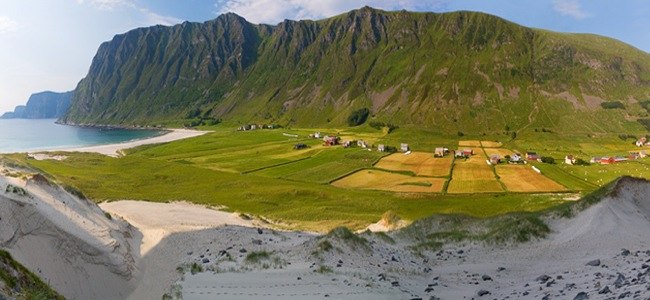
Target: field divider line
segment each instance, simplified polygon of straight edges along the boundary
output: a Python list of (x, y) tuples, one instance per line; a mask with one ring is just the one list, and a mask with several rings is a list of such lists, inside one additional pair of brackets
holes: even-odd
[(455, 164), (456, 159), (454, 154), (454, 156), (452, 158), (452, 162), (450, 168), (448, 176), (448, 180), (446, 180), (443, 186), (443, 188), (441, 192), (444, 196), (445, 195), (448, 193), (448, 188), (452, 179), (453, 179), (453, 171)]

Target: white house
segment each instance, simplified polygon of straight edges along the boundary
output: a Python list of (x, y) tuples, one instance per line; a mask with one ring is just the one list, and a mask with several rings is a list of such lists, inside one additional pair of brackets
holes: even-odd
[(565, 156), (565, 164), (571, 165), (575, 164), (576, 160), (576, 158), (572, 155), (569, 155)]

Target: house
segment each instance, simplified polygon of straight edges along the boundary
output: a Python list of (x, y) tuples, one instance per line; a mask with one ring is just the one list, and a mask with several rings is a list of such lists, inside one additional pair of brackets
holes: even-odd
[(629, 151), (628, 159), (631, 160), (635, 160), (641, 158), (640, 152), (631, 151), (630, 153)]
[(616, 156), (615, 158), (614, 156), (614, 161), (615, 163), (627, 161), (629, 159), (626, 157), (620, 156)]
[(522, 161), (522, 156), (518, 153), (514, 153), (511, 157), (509, 161), (509, 163), (521, 163)]
[(526, 152), (526, 159), (529, 160), (537, 160), (539, 159), (539, 155), (535, 152)]
[(635, 145), (639, 147), (644, 147), (642, 146), (647, 145), (647, 139), (646, 137), (642, 137), (640, 138), (635, 143)]
[(319, 139), (322, 138), (322, 134), (319, 132), (317, 132), (313, 134), (313, 136), (315, 139)]
[(400, 147), (400, 151), (403, 152), (408, 152), (410, 150), (409, 145), (405, 143), (401, 143)]
[(589, 161), (592, 163), (597, 163), (605, 165), (606, 164), (612, 164), (616, 162), (615, 158), (613, 157), (594, 157)]
[(386, 146), (383, 144), (379, 144), (378, 147), (378, 151), (381, 152), (385, 152), (386, 150)]
[(252, 125), (248, 125), (250, 126), (250, 130), (256, 130), (257, 129), (257, 125), (253, 124)]
[(576, 158), (572, 155), (569, 155), (565, 156), (565, 164), (572, 165), (574, 165), (576, 161)]
[(434, 149), (434, 157), (443, 157), (450, 152), (448, 148), (438, 147)]
[(338, 145), (339, 143), (340, 138), (336, 136), (325, 136), (323, 139), (324, 145), (327, 146), (331, 146)]
[(365, 149), (370, 147), (368, 143), (362, 140), (358, 140), (357, 142), (357, 146)]
[(471, 149), (459, 149), (455, 151), (455, 157), (463, 157), (467, 158), (473, 155), (473, 150)]
[(299, 150), (308, 148), (309, 147), (305, 144), (303, 143), (299, 143), (294, 145), (294, 150)]
[(491, 165), (496, 165), (500, 163), (500, 156), (497, 154), (492, 154), (494, 155), (490, 155), (489, 161)]
[(348, 148), (351, 147), (354, 142), (355, 141), (344, 141), (342, 144), (344, 148)]
[(644, 158), (647, 157), (647, 152), (644, 150), (643, 150), (639, 152), (639, 156), (640, 158)]

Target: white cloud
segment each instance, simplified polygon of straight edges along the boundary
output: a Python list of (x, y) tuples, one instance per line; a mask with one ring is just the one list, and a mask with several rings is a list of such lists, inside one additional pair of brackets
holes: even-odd
[(179, 19), (174, 17), (160, 15), (149, 10), (141, 7), (137, 9), (144, 15), (146, 19), (145, 22), (149, 24), (162, 25), (170, 26), (176, 24), (180, 23), (183, 21)]
[(427, 1), (417, 0), (360, 0), (356, 1), (342, 0), (321, 1), (307, 0), (219, 0), (215, 5), (219, 14), (229, 12), (233, 12), (245, 18), (249, 21), (256, 23), (276, 24), (286, 19), (300, 20), (303, 19), (319, 19), (339, 14), (365, 5), (380, 9), (391, 10), (405, 9), (408, 10), (430, 10), (442, 7), (446, 1), (438, 0), (431, 0)]
[(553, 5), (554, 10), (558, 12), (562, 15), (572, 17), (576, 19), (584, 19), (591, 16), (590, 14), (584, 11), (581, 6), (578, 0), (554, 0)]
[(101, 10), (113, 10), (120, 7), (131, 7), (131, 8), (135, 7), (131, 0), (77, 0), (77, 3), (82, 4), (86, 3), (89, 4), (94, 7)]
[(4, 16), (0, 16), (0, 34), (4, 34), (8, 33), (17, 31), (18, 26), (17, 22), (16, 22), (10, 18)]
[(141, 23), (144, 25), (175, 25), (183, 21), (174, 17), (161, 15), (154, 12), (145, 7), (136, 4), (134, 0), (76, 0), (79, 5), (87, 4), (97, 9), (107, 11), (111, 11), (122, 8), (131, 9), (141, 14), (143, 18)]

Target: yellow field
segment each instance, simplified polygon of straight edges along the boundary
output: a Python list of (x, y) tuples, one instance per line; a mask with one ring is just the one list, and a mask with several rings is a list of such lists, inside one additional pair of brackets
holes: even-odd
[(480, 159), (476, 157), (476, 159), (472, 159), (465, 161), (456, 161), (453, 172), (452, 178), (455, 180), (459, 180), (463, 181), (470, 180), (496, 180), (494, 173), (491, 167), (486, 163), (484, 159)]
[(482, 147), (487, 148), (498, 148), (502, 146), (502, 144), (501, 142), (487, 141), (481, 141), (481, 143)]
[(520, 192), (549, 192), (566, 191), (567, 189), (563, 186), (548, 178), (534, 171), (530, 166), (514, 165), (500, 165), (496, 167), (497, 174), (499, 175), (500, 179), (509, 191)]
[(503, 190), (501, 186), (497, 180), (460, 180), (452, 179), (447, 189), (448, 193), (475, 193), (498, 192), (502, 192)]
[(491, 166), (487, 165), (482, 149), (479, 155), (475, 155), (467, 160), (456, 160), (455, 163), (451, 180), (447, 190), (450, 193), (469, 193), (492, 192), (500, 192), (504, 190), (497, 180)]
[(486, 152), (488, 156), (495, 154), (497, 154), (501, 156), (502, 158), (508, 155), (512, 156), (513, 155), (513, 151), (507, 149), (501, 148), (485, 148), (485, 152)]
[(401, 153), (395, 153), (381, 159), (375, 166), (383, 169), (403, 171), (409, 171), (413, 172), (419, 176), (447, 176), (449, 173), (453, 159), (450, 155), (443, 158), (434, 158), (432, 153), (417, 152), (413, 152), (407, 156)]
[(393, 173), (377, 170), (362, 170), (331, 183), (335, 186), (345, 188), (351, 188), (366, 189), (381, 190), (397, 192), (426, 192), (430, 193), (442, 191), (446, 179), (440, 178), (431, 178), (415, 177), (401, 174)]
[(462, 147), (481, 147), (481, 142), (477, 140), (468, 140), (466, 141), (459, 141), (459, 146)]

